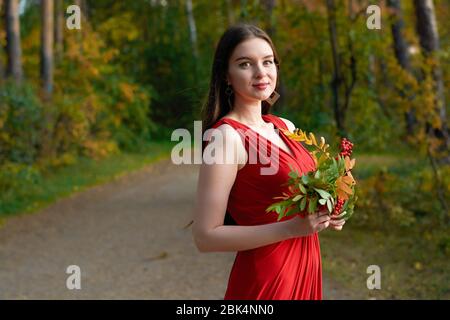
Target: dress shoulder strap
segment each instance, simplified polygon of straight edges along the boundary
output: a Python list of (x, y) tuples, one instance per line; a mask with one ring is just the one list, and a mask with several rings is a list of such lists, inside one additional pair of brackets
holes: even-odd
[(267, 120), (268, 120), (273, 123), (276, 127), (288, 130), (289, 129), (284, 121), (277, 116), (272, 114), (265, 114), (267, 115), (263, 115), (263, 118)]

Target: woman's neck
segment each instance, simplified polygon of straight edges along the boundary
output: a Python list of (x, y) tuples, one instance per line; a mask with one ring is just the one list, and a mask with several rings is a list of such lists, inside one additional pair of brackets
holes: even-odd
[(250, 126), (265, 126), (266, 124), (262, 117), (261, 102), (260, 100), (254, 100), (256, 101), (250, 102), (235, 101), (233, 109), (229, 114), (230, 115), (240, 122)]

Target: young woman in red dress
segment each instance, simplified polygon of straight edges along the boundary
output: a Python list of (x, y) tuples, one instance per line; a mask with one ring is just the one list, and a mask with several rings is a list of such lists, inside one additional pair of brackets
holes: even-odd
[[(278, 299), (282, 300), (301, 299), (322, 299), (322, 269), (318, 233), (326, 228), (341, 230), (345, 221), (330, 218), (326, 211), (319, 210), (314, 214), (301, 213), (278, 220), (275, 212), (266, 213), (265, 209), (275, 201), (274, 197), (280, 196), (287, 186), (281, 185), (287, 181), (291, 165), (301, 174), (315, 169), (314, 160), (300, 142), (291, 141), (280, 129), (293, 131), (295, 127), (292, 122), (268, 113), (277, 95), (275, 90), (278, 82), (279, 60), (271, 39), (264, 31), (253, 25), (241, 24), (231, 27), (223, 34), (217, 46), (213, 63), (209, 97), (203, 112), (203, 132), (210, 128), (219, 131), (223, 139), (218, 145), (214, 140), (215, 153), (233, 150), (232, 161), (212, 163), (204, 161), (200, 167), (196, 204), (194, 211), (193, 235), (197, 248), (202, 252), (238, 251), (229, 278), (225, 299)], [(276, 174), (262, 174), (261, 167), (268, 167), (267, 162), (260, 161), (250, 163), (248, 159), (252, 152), (263, 158), (261, 146), (267, 145), (266, 154), (277, 155), (264, 160), (276, 161)], [(203, 157), (208, 144), (210, 140), (203, 144)]]

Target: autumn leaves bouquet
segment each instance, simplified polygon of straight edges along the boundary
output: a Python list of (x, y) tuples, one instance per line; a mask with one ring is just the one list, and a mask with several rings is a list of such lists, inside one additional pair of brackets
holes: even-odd
[(272, 204), (265, 211), (270, 212), (275, 211), (278, 215), (278, 221), (284, 217), (296, 214), (305, 211), (310, 214), (316, 212), (317, 209), (325, 209), (335, 218), (347, 220), (352, 216), (357, 198), (355, 191), (355, 186), (356, 182), (351, 173), (355, 163), (355, 159), (351, 159), (353, 144), (344, 137), (340, 143), (340, 152), (335, 156), (331, 156), (324, 138), (320, 137), (320, 143), (318, 143), (313, 133), (307, 134), (300, 129), (296, 129), (293, 133), (284, 129), (283, 131), (289, 138), (295, 141), (303, 142), (314, 150), (308, 150), (314, 159), (316, 166), (316, 170), (301, 175), (291, 167), (288, 181), (283, 185), (288, 185), (288, 192), (283, 192), (282, 196), (273, 198), (282, 200)]

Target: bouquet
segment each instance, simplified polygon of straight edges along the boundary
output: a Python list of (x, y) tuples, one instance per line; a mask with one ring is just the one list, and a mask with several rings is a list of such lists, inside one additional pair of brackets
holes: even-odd
[(350, 158), (352, 153), (353, 143), (343, 137), (340, 144), (340, 153), (333, 158), (328, 151), (329, 145), (325, 143), (324, 137), (320, 137), (320, 143), (318, 144), (313, 133), (309, 133), (309, 136), (300, 129), (295, 129), (293, 134), (287, 130), (281, 129), (289, 138), (295, 141), (304, 142), (307, 146), (312, 146), (313, 150), (309, 151), (315, 162), (317, 169), (300, 176), (298, 172), (291, 167), (288, 181), (284, 185), (288, 185), (289, 192), (283, 192), (282, 196), (273, 198), (282, 200), (274, 203), (267, 208), (265, 212), (270, 212), (275, 211), (278, 215), (278, 221), (284, 217), (296, 214), (302, 212), (306, 209), (309, 214), (313, 213), (318, 209), (326, 208), (333, 217), (347, 220), (352, 216), (357, 198), (355, 191), (356, 182), (351, 173), (356, 160)]

